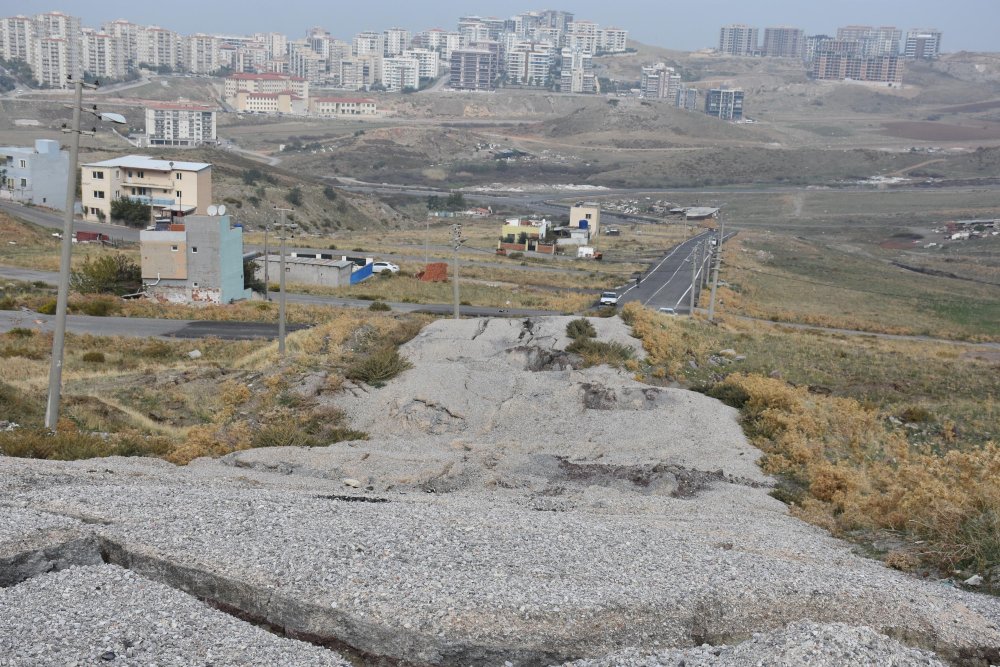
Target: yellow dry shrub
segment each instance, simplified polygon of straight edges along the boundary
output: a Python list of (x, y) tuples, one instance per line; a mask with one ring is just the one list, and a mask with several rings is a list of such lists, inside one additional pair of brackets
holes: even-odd
[(177, 447), (166, 457), (168, 461), (180, 465), (185, 465), (198, 457), (211, 457), (216, 458), (233, 452), (251, 448), (253, 434), (251, 428), (246, 422), (236, 422), (223, 427), (216, 424), (197, 426), (190, 429), (185, 442)]

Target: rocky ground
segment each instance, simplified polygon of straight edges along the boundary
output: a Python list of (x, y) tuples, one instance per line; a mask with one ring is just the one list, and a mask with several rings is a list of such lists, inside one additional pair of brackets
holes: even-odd
[[(252, 450), (179, 468), (160, 461), (115, 458), (63, 463), (0, 458), (0, 613), (0, 665), (133, 664), (377, 664), (458, 665), (586, 665), (1000, 664), (1000, 601), (894, 572), (791, 516), (768, 492), (771, 482), (754, 464), (759, 453), (746, 442), (732, 410), (700, 394), (639, 384), (628, 373), (603, 367), (583, 369), (565, 350), (567, 317), (542, 319), (438, 321), (402, 349), (415, 367), (382, 388), (353, 385), (330, 397), (370, 439), (311, 449)], [(597, 320), (598, 339), (636, 343), (619, 319)]]

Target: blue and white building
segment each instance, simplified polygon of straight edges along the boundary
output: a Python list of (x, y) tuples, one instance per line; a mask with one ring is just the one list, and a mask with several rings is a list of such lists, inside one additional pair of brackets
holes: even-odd
[(69, 153), (60, 149), (59, 141), (41, 139), (35, 141), (34, 147), (0, 147), (0, 198), (62, 210), (65, 204), (69, 169)]

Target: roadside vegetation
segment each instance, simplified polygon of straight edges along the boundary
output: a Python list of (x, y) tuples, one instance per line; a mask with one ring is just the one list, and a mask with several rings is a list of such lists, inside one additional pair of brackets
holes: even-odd
[(762, 467), (780, 480), (773, 495), (789, 505), (795, 515), (860, 544), (894, 568), (921, 572), (935, 571), (962, 579), (979, 574), (992, 592), (1000, 592), (1000, 450), (996, 440), (1000, 429), (1000, 354), (995, 350), (943, 343), (881, 339), (793, 330), (732, 320), (714, 327), (701, 320), (666, 316), (629, 304), (622, 312), (649, 355), (639, 374), (650, 383), (680, 382), (739, 408), (747, 437), (764, 452)]
[(0, 337), (0, 455), (66, 460), (115, 455), (160, 457), (182, 465), (200, 456), (218, 456), (247, 448), (279, 446), (325, 446), (338, 441), (365, 438), (365, 434), (347, 428), (344, 414), (334, 407), (332, 397), (346, 379), (378, 386), (410, 367), (397, 348), (416, 334), (429, 319), (417, 316), (399, 317), (382, 312), (327, 309), (323, 324), (288, 335), (286, 358), (278, 357), (275, 343), (263, 341), (171, 341), (67, 335), (62, 418), (54, 435), (43, 428), (51, 334), (20, 326)]

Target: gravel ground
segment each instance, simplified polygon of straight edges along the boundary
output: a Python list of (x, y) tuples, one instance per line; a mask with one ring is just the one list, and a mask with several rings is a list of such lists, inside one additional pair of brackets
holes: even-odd
[(297, 641), (281, 638), (205, 605), (183, 593), (115, 566), (75, 567), (55, 573), (41, 575), (12, 588), (0, 590), (0, 667), (64, 667), (105, 664), (112, 665), (173, 666), (210, 665), (214, 667), (307, 665), (345, 667), (351, 664), (334, 652)]
[[(651, 389), (612, 369), (529, 370), (539, 364), (560, 367), (566, 317), (526, 325), (517, 321), (439, 321), (405, 347), (416, 367), (380, 390), (358, 386), (342, 401), (354, 423), (374, 438), (325, 448), (260, 450), (177, 468), (159, 461), (117, 458), (65, 463), (0, 459), (0, 548), (13, 552), (28, 542), (18, 526), (25, 508), (71, 518), (75, 529), (93, 532), (110, 561), (204, 598), (213, 598), (284, 628), (341, 641), (367, 653), (441, 665), (544, 665), (609, 655), (634, 647), (639, 656), (670, 648), (730, 644), (804, 620), (868, 627), (967, 665), (1000, 662), (1000, 601), (900, 574), (854, 554), (847, 545), (789, 516), (784, 505), (768, 496), (768, 479), (754, 465), (758, 453), (747, 444), (730, 409), (690, 391)], [(858, 631), (835, 625), (821, 632), (851, 648)], [(602, 339), (628, 336), (618, 320), (600, 321)], [(754, 650), (779, 649), (777, 635)]]
[(772, 667), (843, 667), (849, 665), (864, 665), (870, 667), (941, 667), (945, 664), (928, 652), (908, 648), (896, 641), (867, 628), (840, 624), (823, 625), (806, 621), (792, 624), (780, 631), (755, 634), (752, 639), (734, 646), (704, 646), (682, 650), (667, 650), (648, 655), (632, 650), (596, 660), (582, 660), (565, 664), (564, 667), (747, 667), (761, 665)]

